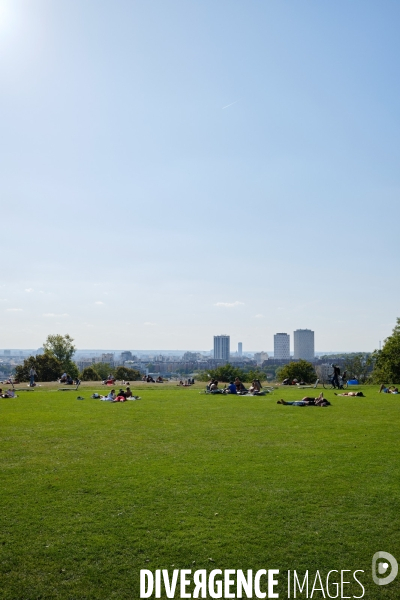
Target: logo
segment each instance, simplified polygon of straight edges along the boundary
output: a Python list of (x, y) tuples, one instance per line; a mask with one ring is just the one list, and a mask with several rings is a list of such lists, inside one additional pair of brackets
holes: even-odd
[[(381, 551), (374, 554), (372, 561), (372, 574), (374, 583), (380, 586), (386, 585), (392, 582), (396, 577), (398, 573), (398, 564), (396, 559), (391, 554)], [(389, 563), (391, 568), (391, 572), (384, 577), (378, 577), (387, 573), (389, 567)]]

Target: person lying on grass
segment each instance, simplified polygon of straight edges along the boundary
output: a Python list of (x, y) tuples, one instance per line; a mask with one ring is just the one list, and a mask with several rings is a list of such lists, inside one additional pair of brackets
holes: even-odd
[(282, 399), (277, 401), (277, 405), (278, 404), (297, 406), (318, 406), (322, 407), (330, 405), (330, 402), (323, 397), (323, 393), (321, 393), (317, 398), (305, 397), (300, 401), (286, 401)]
[(336, 396), (353, 397), (365, 397), (362, 391), (354, 392), (354, 391), (352, 392), (345, 392), (340, 394), (334, 393)]
[(0, 389), (0, 397), (5, 398), (14, 398), (18, 397), (13, 389), (9, 388), (11, 389), (9, 389), (3, 393), (3, 391), (4, 390)]
[(384, 383), (380, 386), (379, 393), (383, 392), (384, 393), (398, 394), (399, 393), (398, 388), (394, 386), (386, 387)]

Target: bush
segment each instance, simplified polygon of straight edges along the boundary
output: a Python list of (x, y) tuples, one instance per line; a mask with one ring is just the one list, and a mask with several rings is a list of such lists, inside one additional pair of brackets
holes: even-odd
[(121, 366), (116, 369), (114, 373), (114, 377), (119, 380), (129, 380), (136, 381), (141, 379), (141, 373), (137, 370), (129, 368), (122, 366)]
[(290, 380), (296, 379), (308, 383), (314, 383), (317, 378), (316, 372), (313, 365), (309, 362), (304, 360), (300, 360), (295, 362), (291, 362), (278, 369), (276, 372), (276, 374), (278, 381), (282, 381), (287, 378)]
[(83, 381), (98, 381), (101, 379), (99, 375), (95, 369), (93, 367), (89, 366), (89, 367), (84, 368), (80, 375), (80, 379)]

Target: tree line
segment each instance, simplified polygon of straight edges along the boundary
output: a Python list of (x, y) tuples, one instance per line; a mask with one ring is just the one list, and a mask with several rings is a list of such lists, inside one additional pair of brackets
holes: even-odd
[(24, 360), (23, 365), (18, 365), (15, 369), (15, 378), (21, 382), (29, 381), (29, 373), (32, 367), (36, 372), (38, 381), (48, 382), (57, 381), (64, 372), (68, 374), (74, 379), (78, 378), (84, 381), (98, 381), (103, 380), (111, 374), (118, 380), (137, 380), (141, 378), (140, 372), (136, 370), (121, 366), (115, 368), (106, 363), (97, 363), (85, 368), (80, 373), (77, 364), (72, 360), (76, 350), (73, 338), (67, 334), (63, 335), (58, 334), (56, 335), (49, 335), (43, 345), (43, 354), (30, 357)]

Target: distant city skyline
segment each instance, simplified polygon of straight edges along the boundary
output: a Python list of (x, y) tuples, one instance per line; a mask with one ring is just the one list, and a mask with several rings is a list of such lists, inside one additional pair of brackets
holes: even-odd
[[(157, 349), (109, 348), (77, 348), (76, 354), (80, 355), (85, 353), (89, 354), (90, 353), (100, 354), (109, 352), (118, 353), (122, 353), (127, 351), (133, 354), (160, 355), (176, 355), (183, 354), (186, 352), (197, 352), (203, 354), (213, 355), (213, 349), (174, 349)], [(4, 354), (4, 350), (10, 350), (11, 356), (13, 352), (20, 353), (36, 353), (40, 348), (21, 348), (1, 349), (0, 347), (0, 360), (5, 357), (9, 356)], [(267, 352), (269, 356), (274, 357), (274, 350), (265, 346), (262, 350), (258, 349), (251, 349), (243, 351), (243, 355), (252, 354), (260, 352)], [(336, 354), (349, 353), (345, 350), (321, 350), (319, 351), (314, 351), (316, 356), (327, 354)], [(353, 352), (365, 352), (362, 350), (356, 350)], [(291, 352), (291, 356), (293, 356), (293, 352)], [(231, 352), (232, 355), (236, 354)]]

